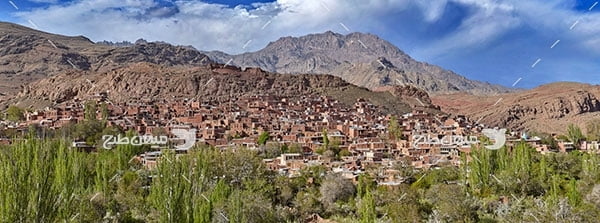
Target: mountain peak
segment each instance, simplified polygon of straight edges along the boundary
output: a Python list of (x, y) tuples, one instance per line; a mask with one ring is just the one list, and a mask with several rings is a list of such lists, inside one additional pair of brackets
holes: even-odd
[[(366, 49), (370, 47), (366, 47), (369, 45), (375, 48), (384, 47), (388, 48), (392, 50), (401, 52), (401, 50), (396, 47), (391, 43), (375, 35), (369, 33), (353, 32), (345, 35), (331, 31), (327, 31), (323, 33), (309, 34), (304, 36), (296, 37), (289, 36), (280, 38), (276, 41), (269, 44), (270, 45), (274, 45), (290, 43), (305, 43), (310, 42), (314, 43), (319, 42), (347, 42), (347, 45), (340, 45), (340, 47), (345, 46), (349, 46), (353, 45), (362, 47)], [(268, 46), (265, 48), (269, 48)]]
[(394, 80), (400, 80), (405, 83), (412, 83), (432, 93), (447, 93), (461, 91), (480, 94), (505, 92), (509, 90), (500, 86), (496, 86), (481, 82), (469, 80), (457, 74), (439, 67), (422, 62), (416, 61), (393, 44), (373, 34), (356, 32), (345, 35), (329, 31), (323, 33), (311, 34), (298, 37), (284, 37), (270, 43), (264, 48), (255, 52), (238, 55), (230, 55), (213, 52), (205, 52), (213, 60), (223, 63), (228, 61), (237, 66), (246, 67), (259, 67), (272, 72), (298, 74), (302, 73), (319, 74), (331, 74), (342, 77), (354, 84), (372, 89), (396, 83)]
[[(402, 51), (391, 43), (372, 34), (355, 32), (345, 35), (329, 31), (323, 33), (311, 34), (298, 37), (283, 37), (275, 41), (270, 43), (263, 49), (258, 51), (257, 54), (268, 55), (276, 55), (282, 53), (297, 58), (306, 58), (319, 55), (318, 58), (328, 57), (341, 62), (345, 61), (352, 62), (367, 63), (375, 60), (380, 57), (385, 57), (393, 62), (394, 58), (407, 58), (412, 59)], [(237, 64), (243, 66), (245, 64)]]
[[(337, 33), (330, 30), (329, 30), (325, 32), (320, 35), (336, 36), (344, 36), (341, 34)], [(318, 35), (320, 34), (316, 34), (314, 35)]]

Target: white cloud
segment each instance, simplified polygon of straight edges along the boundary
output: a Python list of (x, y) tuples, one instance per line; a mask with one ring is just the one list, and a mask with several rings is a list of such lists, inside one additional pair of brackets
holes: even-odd
[(53, 4), (58, 2), (58, 0), (28, 0), (29, 2), (40, 3), (51, 3)]
[[(260, 49), (270, 42), (282, 36), (301, 35), (329, 30), (340, 32), (347, 32), (338, 24), (342, 22), (353, 31), (373, 32), (374, 28), (383, 24), (391, 24), (399, 14), (412, 15), (410, 22), (397, 20), (396, 27), (407, 26), (413, 23), (428, 25), (448, 19), (446, 15), (449, 4), (459, 4), (469, 8), (459, 22), (456, 28), (429, 40), (414, 53), (424, 58), (431, 58), (451, 52), (487, 46), (502, 36), (525, 26), (535, 31), (540, 35), (545, 32), (565, 32), (565, 27), (580, 17), (582, 22), (578, 26), (576, 32), (569, 33), (570, 37), (579, 41), (581, 46), (600, 52), (597, 44), (600, 40), (600, 16), (596, 13), (581, 17), (582, 12), (576, 12), (565, 7), (574, 2), (570, 1), (520, 0), (317, 0), (278, 0), (273, 3), (256, 3), (251, 7), (238, 6), (233, 8), (223, 5), (206, 3), (198, 0), (174, 1), (172, 5), (159, 4), (156, 0), (81, 0), (70, 3), (57, 5), (18, 13), (23, 25), (29, 25), (27, 20), (31, 19), (42, 29), (46, 31), (71, 35), (84, 35), (96, 41), (105, 40), (119, 41), (126, 40), (133, 41), (139, 38), (167, 41), (175, 44), (192, 45), (199, 49), (206, 50), (218, 49), (231, 53)], [(428, 33), (416, 31), (403, 35), (415, 35), (415, 38), (427, 37)], [(242, 48), (249, 39), (253, 40), (246, 49)]]
[(425, 20), (425, 21), (429, 22), (433, 22), (439, 19), (443, 14), (446, 6), (448, 2), (447, 0), (431, 0), (429, 1), (416, 1), (416, 3), (423, 12)]
[(431, 43), (431, 45), (422, 49), (419, 53), (430, 57), (434, 57), (438, 55), (443, 55), (449, 51), (458, 50), (465, 48), (479, 47), (495, 40), (499, 36), (504, 33), (521, 25), (521, 19), (514, 14), (514, 6), (499, 3), (495, 4), (488, 0), (456, 0), (457, 3), (469, 5), (477, 9), (469, 17), (463, 20), (458, 28), (444, 38), (436, 42)]

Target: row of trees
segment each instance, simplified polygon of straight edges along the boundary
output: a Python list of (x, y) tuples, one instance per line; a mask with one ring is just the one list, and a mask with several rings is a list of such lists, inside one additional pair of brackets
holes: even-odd
[(421, 221), (444, 222), (494, 222), (499, 221), (582, 222), (600, 220), (600, 158), (597, 154), (579, 153), (541, 155), (524, 143), (510, 149), (490, 150), (474, 148), (470, 156), (462, 157), (468, 164), (458, 167), (449, 166), (428, 170), (415, 170), (405, 164), (395, 167), (404, 183), (393, 187), (375, 185), (378, 169), (369, 169), (354, 183), (339, 175), (330, 173), (320, 166), (307, 167), (301, 170), (298, 177), (290, 178), (279, 175), (267, 169), (256, 152), (242, 149), (223, 151), (205, 147), (197, 147), (189, 154), (180, 156), (166, 150), (155, 170), (146, 170), (133, 157), (141, 148), (122, 144), (111, 150), (102, 150), (98, 153), (86, 153), (74, 150), (61, 140), (41, 140), (32, 136), (0, 148), (0, 205), (0, 222), (97, 222), (101, 221), (144, 222), (302, 222), (315, 216), (332, 219), (339, 222), (410, 222)]
[(0, 185), (0, 222), (95, 222), (102, 221), (137, 222), (155, 221), (164, 222), (273, 222), (300, 221), (314, 214), (337, 213), (336, 202), (355, 200), (355, 187), (351, 182), (336, 175), (327, 175), (324, 169), (317, 167), (304, 170), (301, 177), (293, 179), (279, 176), (267, 169), (255, 152), (247, 150), (228, 151), (224, 152), (210, 148), (197, 148), (188, 155), (178, 156), (166, 150), (155, 170), (146, 170), (132, 158), (139, 148), (127, 145), (120, 145), (112, 150), (103, 150), (95, 154), (76, 151), (60, 140), (42, 140), (30, 137), (0, 149)]

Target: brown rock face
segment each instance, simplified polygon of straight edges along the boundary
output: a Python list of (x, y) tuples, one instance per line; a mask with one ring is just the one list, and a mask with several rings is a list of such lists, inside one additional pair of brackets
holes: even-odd
[(380, 87), (374, 90), (377, 91), (385, 91), (389, 92), (396, 97), (403, 99), (407, 103), (412, 107), (427, 108), (434, 110), (440, 110), (439, 106), (433, 104), (431, 99), (428, 93), (424, 90), (415, 86), (411, 85), (397, 85), (395, 86), (390, 86)]
[(21, 86), (46, 77), (56, 75), (64, 72), (85, 71), (106, 71), (124, 66), (131, 63), (146, 62), (170, 66), (187, 65), (198, 66), (205, 65), (211, 62), (207, 56), (190, 47), (174, 46), (163, 43), (142, 43), (126, 47), (117, 47), (93, 43), (85, 37), (70, 37), (50, 34), (13, 24), (0, 22), (0, 95), (12, 95), (19, 91)]
[(23, 107), (38, 108), (48, 106), (77, 98), (84, 99), (99, 93), (107, 93), (113, 102), (123, 102), (138, 99), (160, 100), (170, 98), (180, 98), (225, 101), (244, 95), (270, 95), (294, 97), (313, 94), (331, 96), (347, 104), (352, 104), (359, 98), (365, 98), (382, 107), (383, 111), (393, 113), (409, 112), (410, 106), (403, 102), (401, 97), (397, 97), (388, 92), (374, 92), (351, 84), (338, 77), (327, 75), (283, 75), (266, 72), (257, 68), (241, 68), (214, 63), (205, 55), (190, 47), (174, 46), (164, 43), (149, 43), (141, 40), (133, 44), (96, 44), (83, 37), (68, 37), (46, 33), (9, 23), (0, 23), (0, 32), (5, 35), (0, 38), (0, 108), (9, 104), (17, 104)]
[(24, 88), (13, 101), (18, 102), (24, 107), (31, 106), (49, 105), (59, 103), (77, 98), (84, 99), (101, 92), (107, 92), (110, 99), (114, 102), (125, 102), (138, 99), (144, 100), (179, 99), (188, 99), (207, 100), (225, 102), (242, 96), (267, 95), (294, 97), (313, 94), (331, 96), (338, 100), (352, 104), (359, 98), (365, 98), (382, 107), (383, 111), (400, 114), (409, 111), (409, 107), (401, 97), (396, 97), (388, 92), (374, 92), (352, 85), (338, 77), (327, 75), (285, 75), (266, 72), (255, 68), (242, 71), (238, 68), (212, 64), (204, 66), (191, 67), (187, 66), (166, 66), (142, 62), (133, 64), (107, 72), (74, 72), (62, 74), (40, 80), (33, 83)]
[(441, 106), (444, 111), (465, 114), (476, 120), (481, 119), (481, 122), (489, 125), (507, 127), (517, 130), (532, 130), (542, 132), (562, 132), (568, 124), (573, 123), (583, 127), (591, 119), (600, 118), (600, 86), (575, 83), (554, 83), (526, 91), (489, 97), (479, 97), (465, 94), (439, 95), (434, 97), (433, 102)]

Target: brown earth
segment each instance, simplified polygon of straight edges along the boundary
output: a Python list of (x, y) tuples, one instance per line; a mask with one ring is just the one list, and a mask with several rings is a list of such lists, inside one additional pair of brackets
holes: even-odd
[(439, 105), (445, 112), (456, 114), (464, 114), (487, 125), (503, 127), (508, 127), (513, 130), (526, 130), (550, 133), (563, 133), (567, 126), (572, 123), (578, 125), (584, 129), (589, 120), (600, 119), (600, 86), (587, 84), (567, 82), (559, 82), (520, 92), (504, 94), (493, 96), (476, 96), (465, 93), (445, 95), (437, 95), (432, 98), (433, 104)]

